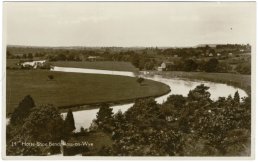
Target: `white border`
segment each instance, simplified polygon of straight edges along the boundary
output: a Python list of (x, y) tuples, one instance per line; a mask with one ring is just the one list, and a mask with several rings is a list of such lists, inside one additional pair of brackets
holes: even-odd
[[(89, 157), (91, 156), (80, 157), (74, 156), (68, 157), (64, 157), (58, 158), (60, 157), (36, 156), (28, 156), (24, 157), (18, 156), (20, 157), (14, 156), (5, 156), (5, 147), (1, 147), (0, 150), (3, 159), (18, 160), (36, 160), (34, 159), (48, 160), (52, 159), (53, 160), (68, 160), (66, 159), (75, 160), (88, 160), (92, 161), (93, 159), (98, 160), (105, 160), (109, 161), (114, 160), (146, 160), (150, 161), (157, 160), (188, 160), (186, 161), (195, 160), (218, 160), (222, 161), (229, 160), (239, 161), (240, 160), (246, 160), (255, 159), (255, 154), (257, 154), (257, 149), (254, 148), (257, 147), (257, 143), (255, 139), (257, 133), (255, 101), (256, 101), (256, 82), (257, 84), (256, 76), (256, 72), (257, 68), (256, 65), (257, 59), (256, 55), (257, 33), (256, 31), (256, 37), (252, 44), (252, 74), (251, 78), (252, 78), (251, 82), (252, 88), (252, 127), (252, 146), (251, 157), (101, 157), (97, 156)], [(5, 101), (6, 73), (5, 67), (6, 59), (5, 54), (6, 56), (5, 47), (6, 45), (4, 41), (6, 37), (5, 35), (2, 35), (1, 40), (2, 51), (2, 55), (0, 57), (0, 61), (2, 64), (0, 72), (1, 76), (1, 80), (0, 81), (2, 84), (0, 93), (1, 97), (2, 109), (4, 108), (6, 103)], [(6, 126), (5, 119), (2, 115), (6, 113), (4, 109), (0, 118), (2, 122), (2, 129), (0, 141), (2, 145), (5, 145), (5, 132)], [(4, 34), (6, 29), (2, 24), (1, 26), (2, 30), (2, 34)], [(2, 20), (1, 23), (5, 21), (3, 15), (3, 11), (2, 10), (1, 15)], [(227, 0), (234, 2), (241, 2), (241, 0)], [(199, 0), (199, 2), (206, 2), (212, 0)], [(145, 1), (152, 2), (157, 0), (142, 0)], [(168, 0), (162, 0), (163, 2), (172, 2)], [(193, 2), (190, 0), (184, 0), (184, 2)], [(66, 2), (70, 2), (72, 1), (66, 0), (62, 0)], [(1, 6), (3, 10), (3, 3), (2, 1)], [(56, 0), (56, 2), (61, 2), (61, 0)], [(95, 0), (98, 1), (107, 1), (105, 0)], [(14, 0), (18, 2), (23, 0)], [(80, 0), (76, 2), (85, 2)], [(113, 0), (114, 3), (119, 0)], [(33, 0), (38, 2), (41, 0)], [(52, 2), (47, 0), (46, 2)], [(257, 16), (256, 18), (256, 24), (257, 22)], [(131, 1), (133, 0), (126, 0)], [(257, 30), (257, 23), (256, 28)]]

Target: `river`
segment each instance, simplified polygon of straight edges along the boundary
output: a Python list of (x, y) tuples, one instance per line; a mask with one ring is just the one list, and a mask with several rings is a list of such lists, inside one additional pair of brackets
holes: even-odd
[[(236, 91), (238, 91), (241, 98), (242, 97), (246, 97), (247, 95), (245, 91), (241, 89), (231, 86), (224, 84), (205, 81), (195, 81), (177, 78), (164, 78), (164, 77), (160, 75), (148, 76), (144, 75), (143, 77), (147, 79), (158, 81), (168, 85), (170, 87), (171, 91), (171, 92), (167, 94), (160, 97), (155, 98), (156, 102), (160, 104), (161, 104), (166, 101), (168, 97), (172, 94), (177, 94), (185, 96), (187, 96), (187, 95), (189, 91), (194, 89), (197, 85), (203, 84), (206, 86), (210, 87), (208, 91), (211, 93), (211, 99), (214, 100), (218, 99), (218, 97), (228, 97), (228, 95), (232, 95), (233, 96)], [(89, 110), (85, 110), (73, 112), (74, 119), (75, 121), (76, 131), (80, 131), (81, 127), (85, 128), (89, 128), (92, 122), (92, 120), (96, 118), (96, 115), (98, 111), (98, 109), (93, 109)], [(128, 76), (132, 77), (132, 73), (124, 72), (126, 73), (124, 73), (120, 71), (119, 72), (115, 71), (88, 69), (67, 68), (62, 68), (56, 67), (51, 70), (54, 71), (61, 71), (64, 69), (63, 73), (64, 72), (73, 72), (92, 73), (112, 75), (121, 75)], [(128, 104), (123, 104), (119, 105), (111, 106), (113, 108), (113, 112), (116, 113), (120, 110), (124, 112), (134, 105), (134, 103), (130, 103)], [(65, 117), (67, 113), (62, 113), (63, 117)]]

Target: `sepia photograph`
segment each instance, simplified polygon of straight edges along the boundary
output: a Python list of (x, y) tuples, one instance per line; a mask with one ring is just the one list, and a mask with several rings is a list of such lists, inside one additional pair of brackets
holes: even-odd
[(65, 159), (71, 157), (75, 159), (106, 158), (130, 159), (136, 157), (140, 158), (189, 159), (201, 158), (254, 159), (255, 103), (256, 13), (256, 2), (227, 2), (223, 1), (195, 2), (166, 1), (142, 2), (99, 2), (95, 1), (85, 2), (27, 2), (3, 2), (2, 43), (3, 84), (2, 109), (2, 159)]

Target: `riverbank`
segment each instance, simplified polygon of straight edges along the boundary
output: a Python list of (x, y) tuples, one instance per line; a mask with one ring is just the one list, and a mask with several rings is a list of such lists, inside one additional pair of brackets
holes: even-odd
[(149, 75), (161, 75), (166, 78), (181, 78), (193, 80), (209, 81), (212, 82), (225, 84), (239, 88), (243, 89), (250, 97), (251, 94), (251, 75), (234, 74), (228, 73), (215, 73), (195, 72), (191, 72), (171, 71), (164, 71), (160, 72), (156, 71), (149, 71)]
[(73, 112), (85, 110), (90, 110), (97, 109), (99, 108), (101, 104), (106, 103), (110, 105), (108, 106), (119, 106), (127, 104), (130, 104), (134, 102), (138, 99), (151, 98), (157, 98), (165, 95), (170, 93), (171, 91), (170, 87), (167, 85), (166, 85), (168, 89), (164, 93), (156, 95), (149, 96), (145, 97), (137, 97), (129, 99), (121, 100), (110, 101), (100, 102), (93, 103), (87, 104), (82, 104), (72, 105), (62, 106), (58, 107), (61, 113), (64, 113), (68, 111), (69, 109), (73, 111)]

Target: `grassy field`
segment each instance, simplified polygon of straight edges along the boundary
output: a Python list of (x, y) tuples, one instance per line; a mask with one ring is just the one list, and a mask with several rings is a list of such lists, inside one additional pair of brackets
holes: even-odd
[(83, 68), (95, 69), (104, 70), (124, 71), (138, 72), (137, 71), (139, 70), (133, 66), (130, 62), (125, 62), (101, 61), (97, 61), (93, 62), (85, 61), (80, 62), (72, 61), (59, 61), (55, 62), (50, 62), (53, 66), (66, 67)]
[(251, 75), (234, 74), (230, 73), (214, 73), (196, 72), (186, 72), (175, 71), (171, 72), (155, 72), (153, 73), (164, 75), (162, 76), (170, 77), (174, 77), (192, 79), (201, 80), (214, 82), (223, 83), (237, 87), (238, 87), (244, 90), (250, 95), (251, 93)]
[[(22, 99), (27, 95), (31, 95), (37, 105), (42, 104), (53, 104), (58, 107), (69, 106), (77, 106), (86, 104), (90, 104), (102, 102), (112, 102), (119, 101), (123, 102), (134, 99), (151, 96), (159, 96), (166, 93), (170, 90), (167, 85), (157, 82), (149, 80), (145, 80), (141, 85), (136, 82), (137, 78), (121, 76), (104, 75), (94, 74), (65, 73), (63, 72), (53, 72), (45, 70), (7, 70), (7, 90), (6, 94), (7, 106), (7, 115), (12, 112)], [(48, 75), (54, 75), (54, 80), (49, 80)]]
[(21, 67), (16, 64), (19, 63), (20, 60), (18, 59), (7, 59), (6, 62), (6, 67), (13, 68), (18, 68)]

